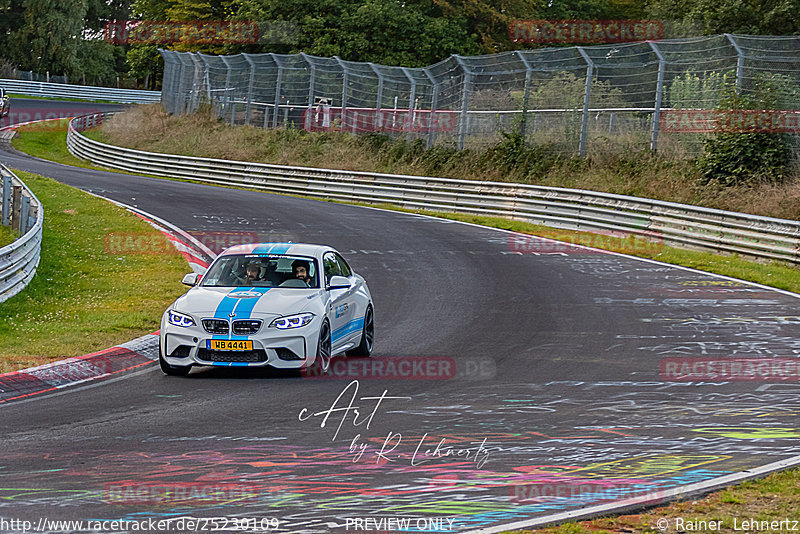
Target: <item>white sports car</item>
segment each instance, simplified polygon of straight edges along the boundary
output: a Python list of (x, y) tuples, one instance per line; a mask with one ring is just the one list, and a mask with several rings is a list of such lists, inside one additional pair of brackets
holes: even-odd
[(185, 376), (193, 365), (214, 366), (270, 366), (282, 369), (300, 369), (313, 367), (320, 372), (328, 372), (332, 356), (345, 352), (354, 356), (370, 356), (374, 340), (373, 303), (365, 279), (353, 271), (337, 251), (328, 246), (286, 243), (265, 243), (234, 246), (222, 252), (209, 267), (205, 274), (189, 273), (182, 282), (193, 287), (169, 307), (162, 317), (159, 344), (159, 361), (164, 374)]

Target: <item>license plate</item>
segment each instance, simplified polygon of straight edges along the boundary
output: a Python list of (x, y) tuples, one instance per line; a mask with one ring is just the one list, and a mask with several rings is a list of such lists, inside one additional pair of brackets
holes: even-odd
[(235, 351), (248, 351), (253, 350), (253, 344), (252, 340), (207, 340), (207, 349), (212, 350)]

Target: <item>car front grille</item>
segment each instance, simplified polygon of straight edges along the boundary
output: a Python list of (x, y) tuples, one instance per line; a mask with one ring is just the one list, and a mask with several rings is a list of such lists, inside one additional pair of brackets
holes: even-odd
[(262, 324), (262, 320), (235, 320), (232, 324), (233, 335), (251, 335), (256, 333), (260, 328)]
[(258, 363), (267, 361), (267, 355), (265, 351), (260, 349), (249, 351), (216, 351), (200, 348), (198, 351), (198, 358), (205, 361), (216, 362)]
[(205, 331), (211, 334), (225, 335), (228, 334), (228, 327), (229, 329), (228, 321), (223, 319), (203, 319), (202, 322)]

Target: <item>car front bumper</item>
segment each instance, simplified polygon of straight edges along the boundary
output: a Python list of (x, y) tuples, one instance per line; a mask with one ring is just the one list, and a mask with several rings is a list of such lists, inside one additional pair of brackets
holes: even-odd
[[(231, 367), (243, 366), (252, 367), (264, 367), (269, 366), (281, 369), (299, 369), (312, 365), (315, 359), (320, 325), (320, 320), (316, 316), (308, 325), (292, 329), (282, 330), (264, 325), (257, 333), (249, 336), (225, 336), (208, 334), (201, 326), (181, 327), (167, 323), (166, 316), (162, 321), (159, 343), (162, 356), (168, 365), (179, 366), (195, 365)], [(207, 348), (207, 341), (220, 339), (251, 340), (253, 347), (253, 351), (231, 351), (211, 350)]]

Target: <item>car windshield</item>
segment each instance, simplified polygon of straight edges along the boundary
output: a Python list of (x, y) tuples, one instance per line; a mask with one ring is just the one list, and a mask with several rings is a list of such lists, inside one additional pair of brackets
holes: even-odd
[(315, 260), (309, 257), (271, 254), (242, 254), (240, 255), (227, 255), (220, 258), (213, 264), (203, 278), (201, 285), (207, 287), (270, 287), (293, 288), (319, 288), (319, 278)]

